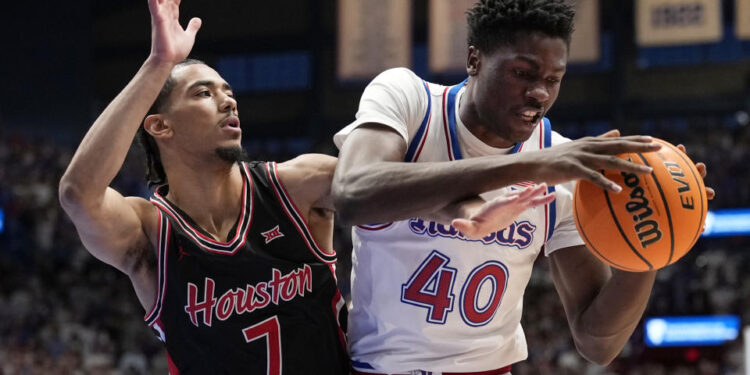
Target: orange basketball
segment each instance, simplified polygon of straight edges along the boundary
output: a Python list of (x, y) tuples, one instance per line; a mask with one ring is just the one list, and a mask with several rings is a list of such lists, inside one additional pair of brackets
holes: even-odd
[(651, 174), (634, 174), (617, 171), (604, 171), (605, 176), (620, 185), (624, 189), (619, 193), (612, 193), (584, 180), (579, 181), (576, 187), (573, 204), (576, 226), (587, 246), (600, 260), (614, 267), (628, 271), (645, 271), (659, 269), (675, 262), (687, 253), (698, 239), (705, 221), (707, 210), (707, 198), (704, 183), (693, 162), (681, 151), (669, 143), (659, 139), (654, 140), (663, 144), (658, 152), (622, 154), (617, 157), (653, 167)]

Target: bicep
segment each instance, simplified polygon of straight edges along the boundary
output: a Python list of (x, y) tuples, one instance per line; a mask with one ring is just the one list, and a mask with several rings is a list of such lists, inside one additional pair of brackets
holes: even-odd
[(142, 198), (130, 197), (126, 198), (112, 188), (107, 188), (102, 201), (88, 206), (82, 205), (68, 207), (66, 211), (75, 225), (82, 242), (91, 254), (100, 260), (117, 268), (128, 275), (132, 272), (131, 263), (133, 250), (150, 247), (147, 234), (144, 230), (144, 219), (151, 215), (156, 215), (156, 208)]
[(612, 275), (610, 268), (593, 255), (585, 246), (581, 245), (556, 250), (548, 257), (553, 280), (566, 312), (569, 322), (573, 328), (576, 319), (599, 293)]

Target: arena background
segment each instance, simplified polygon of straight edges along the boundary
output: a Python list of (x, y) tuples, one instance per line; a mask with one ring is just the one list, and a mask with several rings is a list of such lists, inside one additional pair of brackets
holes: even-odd
[[(57, 200), (57, 183), (78, 142), (101, 110), (129, 81), (149, 52), (150, 24), (145, 0), (79, 0), (31, 3), (4, 1), (0, 7), (0, 232), (0, 374), (166, 374), (164, 352), (141, 320), (143, 313), (125, 276), (93, 258), (82, 247), (69, 220), (62, 213)], [(684, 259), (660, 272), (645, 317), (723, 315), (738, 316), (743, 326), (750, 324), (750, 282), (745, 281), (750, 265), (749, 219), (738, 215), (726, 225), (721, 216), (750, 206), (750, 118), (750, 0), (578, 0), (579, 14), (570, 65), (557, 103), (548, 116), (556, 130), (573, 139), (619, 127), (624, 134), (648, 134), (686, 145), (691, 158), (708, 164), (707, 185), (716, 188), (717, 198), (709, 205), (716, 215), (710, 232), (719, 236), (704, 236)], [(302, 152), (337, 154), (330, 137), (354, 118), (360, 94), (368, 81), (383, 69), (405, 65), (429, 80), (450, 85), (464, 79), (460, 68), (465, 55), (464, 11), (470, 0), (297, 0), (275, 1), (184, 0), (180, 10), (184, 20), (197, 15), (204, 20), (192, 54), (213, 66), (234, 86), (243, 122), (245, 146), (255, 159), (282, 161)], [(513, 366), (513, 374), (744, 374), (743, 334), (719, 343), (655, 348), (646, 346), (641, 324), (620, 356), (607, 368), (587, 364), (576, 352), (544, 259), (539, 260), (526, 294), (524, 320), (530, 351), (528, 360)], [(135, 147), (113, 185), (124, 194), (148, 196), (139, 150)], [(339, 227), (336, 236), (342, 292), (348, 293), (349, 228)]]

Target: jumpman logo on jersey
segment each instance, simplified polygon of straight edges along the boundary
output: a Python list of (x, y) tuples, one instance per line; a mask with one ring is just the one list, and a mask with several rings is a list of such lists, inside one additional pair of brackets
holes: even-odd
[(182, 260), (184, 256), (190, 256), (191, 254), (187, 253), (189, 252), (184, 251), (183, 247), (180, 245), (178, 245), (178, 249), (179, 253), (178, 261)]
[(273, 240), (278, 239), (276, 238), (284, 237), (284, 234), (280, 232), (280, 229), (278, 225), (273, 228), (265, 232), (261, 233), (265, 239), (265, 243), (267, 244)]

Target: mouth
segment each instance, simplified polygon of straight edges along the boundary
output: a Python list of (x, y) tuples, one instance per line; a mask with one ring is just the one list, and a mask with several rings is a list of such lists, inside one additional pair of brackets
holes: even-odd
[(220, 126), (222, 128), (226, 127), (240, 129), (240, 121), (238, 117), (236, 116), (228, 116), (228, 117), (221, 121)]
[(534, 124), (538, 123), (538, 121), (542, 118), (543, 114), (543, 109), (529, 107), (525, 107), (516, 113), (516, 114), (521, 120), (527, 123)]

